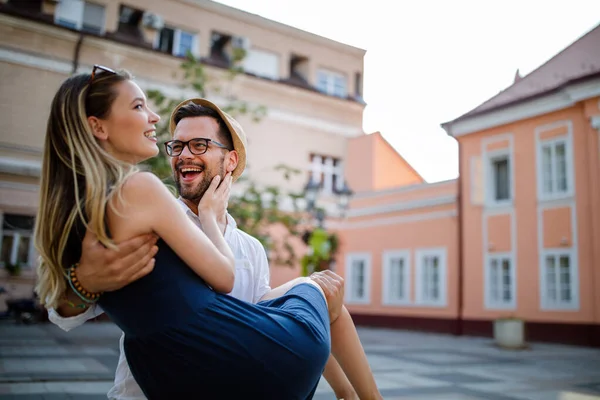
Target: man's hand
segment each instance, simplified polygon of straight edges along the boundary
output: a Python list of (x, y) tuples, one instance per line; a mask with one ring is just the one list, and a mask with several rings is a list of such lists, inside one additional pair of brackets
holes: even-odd
[(149, 273), (153, 270), (155, 262), (154, 257), (158, 249), (155, 245), (158, 237), (151, 234), (138, 236), (121, 243), (117, 246), (117, 250), (108, 249), (101, 244), (93, 233), (88, 230), (82, 244), (82, 253), (78, 268), (76, 270), (77, 277), (83, 288), (94, 293), (117, 290)]
[(323, 291), (327, 300), (330, 318), (330, 323), (333, 323), (339, 316), (343, 305), (344, 295), (344, 279), (330, 270), (323, 271), (311, 274), (310, 278), (314, 281), (319, 284)]
[(216, 175), (211, 182), (210, 186), (203, 195), (198, 205), (198, 216), (201, 222), (205, 218), (209, 218), (216, 217), (220, 231), (224, 234), (227, 224), (227, 212), (228, 202), (230, 195), (232, 180), (232, 176), (231, 172), (228, 172), (221, 181), (220, 176)]

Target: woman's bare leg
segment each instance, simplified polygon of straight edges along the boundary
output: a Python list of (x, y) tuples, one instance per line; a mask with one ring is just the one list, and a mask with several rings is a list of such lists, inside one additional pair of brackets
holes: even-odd
[(332, 353), (340, 365), (361, 400), (383, 399), (378, 389), (372, 372), (354, 324), (348, 310), (343, 305), (340, 315), (331, 325), (331, 343)]
[(335, 394), (337, 399), (352, 400), (359, 400), (358, 396), (352, 385), (345, 374), (343, 370), (333, 355), (330, 355), (325, 367), (323, 374), (323, 376), (332, 388)]
[(326, 270), (311, 275), (311, 279), (319, 284), (326, 296), (331, 325), (331, 351), (352, 385), (359, 398), (363, 400), (383, 399), (379, 392), (365, 353), (350, 314), (343, 304), (344, 294), (344, 279), (330, 270)]

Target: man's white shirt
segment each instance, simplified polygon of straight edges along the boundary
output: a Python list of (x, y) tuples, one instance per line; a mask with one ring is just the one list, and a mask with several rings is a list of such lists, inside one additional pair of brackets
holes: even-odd
[[(235, 278), (234, 287), (230, 295), (239, 299), (254, 303), (258, 302), (270, 289), (270, 272), (266, 253), (261, 243), (255, 238), (238, 229), (235, 220), (227, 213), (227, 225), (224, 236), (235, 257)], [(136, 381), (133, 377), (126, 360), (123, 347), (124, 336), (122, 334), (119, 342), (120, 354), (116, 371), (114, 385), (107, 395), (109, 399), (124, 400), (145, 400), (145, 397)], [(83, 313), (73, 317), (66, 318), (62, 317), (53, 309), (49, 309), (49, 320), (64, 330), (68, 331), (83, 324), (88, 320), (96, 317), (105, 312), (97, 305), (88, 309)], [(180, 198), (179, 202), (189, 218), (201, 229), (201, 225), (199, 219)]]

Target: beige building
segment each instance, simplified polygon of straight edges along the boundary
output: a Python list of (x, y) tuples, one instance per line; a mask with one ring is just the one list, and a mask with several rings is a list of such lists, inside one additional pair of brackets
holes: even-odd
[[(46, 122), (51, 100), (60, 83), (74, 72), (88, 72), (96, 64), (132, 71), (143, 90), (158, 89), (175, 98), (193, 96), (193, 92), (184, 92), (178, 87), (179, 79), (173, 75), (188, 50), (201, 59), (209, 74), (219, 79), (227, 70), (234, 48), (245, 49), (244, 71), (231, 88), (239, 98), (267, 108), (267, 115), (259, 124), (246, 117), (240, 118), (249, 136), (249, 167), (245, 174), (263, 184), (277, 184), (288, 190), (301, 191), (311, 173), (320, 180), (325, 192), (333, 193), (342, 184), (347, 139), (362, 135), (363, 102), (362, 97), (363, 60), (365, 51), (210, 1), (200, 0), (128, 0), (126, 4), (118, 0), (0, 1), (0, 199), (1, 241), (0, 266), (20, 264), (23, 268), (20, 277), (7, 280), (7, 268), (0, 268), (0, 286), (6, 286), (11, 293), (31, 291), (35, 253), (31, 240), (33, 221), (37, 206), (41, 158)], [(287, 181), (273, 168), (282, 163), (304, 172)], [(211, 98), (218, 103), (225, 99), (214, 94)]]

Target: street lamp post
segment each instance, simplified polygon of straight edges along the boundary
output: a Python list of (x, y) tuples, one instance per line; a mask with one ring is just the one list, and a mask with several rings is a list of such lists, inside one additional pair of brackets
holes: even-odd
[[(306, 210), (316, 218), (319, 224), (319, 227), (321, 227), (326, 216), (325, 211), (321, 208), (317, 208), (316, 205), (320, 189), (320, 184), (314, 180), (311, 177), (304, 188), (305, 199), (307, 200)], [(350, 198), (354, 194), (345, 180), (342, 189), (334, 192), (338, 198), (338, 206), (341, 211), (341, 215), (344, 216), (349, 204)]]
[[(337, 238), (335, 234), (328, 234), (323, 227), (326, 216), (325, 209), (317, 206), (317, 200), (320, 193), (320, 183), (315, 181), (311, 177), (304, 188), (304, 196), (306, 200), (306, 210), (311, 216), (317, 220), (318, 224), (317, 228), (306, 232), (303, 239), (309, 247), (308, 251), (301, 261), (304, 276), (308, 276), (313, 271), (331, 268), (337, 246)], [(338, 199), (337, 203), (343, 217), (348, 207), (350, 198), (353, 193), (344, 180), (343, 188), (334, 192)]]
[(345, 216), (345, 213), (349, 205), (350, 198), (354, 195), (353, 191), (348, 186), (346, 181), (344, 181), (344, 184), (342, 188), (338, 193), (339, 197), (339, 206), (342, 211), (342, 216)]
[(304, 192), (305, 198), (307, 202), (306, 206), (306, 210), (312, 213), (315, 208), (317, 198), (320, 187), (320, 184), (315, 181), (311, 177), (308, 182), (304, 188)]

